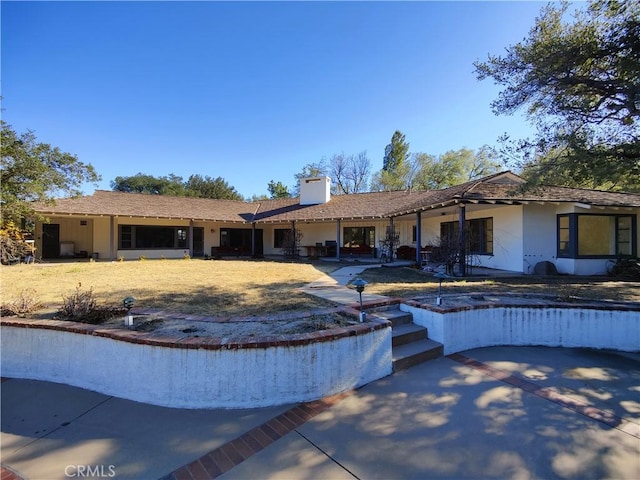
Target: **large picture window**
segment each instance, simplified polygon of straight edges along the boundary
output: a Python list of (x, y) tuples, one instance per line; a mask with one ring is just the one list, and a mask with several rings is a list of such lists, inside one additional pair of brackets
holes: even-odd
[[(465, 221), (465, 249), (467, 253), (482, 255), (493, 255), (493, 218), (481, 218), (479, 219), (471, 219)], [(446, 245), (457, 245), (459, 236), (459, 221), (441, 223), (441, 230), (440, 234), (442, 243)]]
[(628, 215), (573, 214), (564, 214), (557, 217), (558, 232), (558, 257), (571, 258), (604, 258), (622, 256), (636, 256), (636, 216)]
[(368, 246), (373, 247), (375, 246), (375, 227), (371, 226), (372, 227), (343, 227), (343, 246), (346, 247)]
[(183, 249), (188, 248), (188, 227), (147, 226), (135, 225), (119, 225), (119, 235), (118, 248), (123, 250), (128, 249)]

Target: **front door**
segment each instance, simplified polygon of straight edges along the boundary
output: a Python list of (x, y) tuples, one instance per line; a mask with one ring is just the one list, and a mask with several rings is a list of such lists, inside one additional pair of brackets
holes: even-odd
[(204, 227), (193, 227), (193, 257), (204, 257)]
[(60, 224), (43, 224), (42, 247), (42, 258), (58, 258), (60, 254)]

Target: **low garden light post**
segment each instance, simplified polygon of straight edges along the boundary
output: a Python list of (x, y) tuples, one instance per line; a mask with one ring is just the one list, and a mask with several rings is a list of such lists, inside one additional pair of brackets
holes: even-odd
[(434, 275), (435, 278), (438, 278), (439, 282), (438, 293), (436, 301), (436, 305), (440, 306), (442, 303), (441, 293), (442, 281), (445, 279), (451, 278), (447, 274), (440, 272), (439, 272)]
[(358, 277), (352, 284), (356, 289), (359, 294), (360, 310), (360, 314), (359, 318), (361, 323), (365, 320), (366, 316), (363, 310), (363, 305), (362, 294), (363, 290), (364, 292), (365, 286), (369, 283), (364, 280)]
[(125, 318), (125, 326), (133, 326), (133, 317), (130, 312), (134, 305), (135, 301), (136, 300), (132, 297), (126, 297), (123, 301), (123, 305), (127, 310), (127, 314)]

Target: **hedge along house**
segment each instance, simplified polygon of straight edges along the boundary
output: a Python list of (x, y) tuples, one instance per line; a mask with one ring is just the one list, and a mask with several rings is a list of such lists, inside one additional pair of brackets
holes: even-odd
[(59, 200), (53, 205), (38, 205), (35, 210), (49, 221), (36, 223), (36, 246), (42, 259), (93, 256), (101, 259), (175, 258), (215, 255), (281, 255), (287, 235), (299, 231), (301, 256), (374, 257), (391, 224), (398, 235), (398, 245), (409, 248), (418, 263), (426, 246), (440, 244), (443, 238), (454, 239), (460, 245), (459, 270), (462, 274), (471, 257), (475, 266), (529, 273), (538, 262), (549, 261), (562, 273), (583, 275), (605, 273), (607, 261), (623, 256), (637, 256), (640, 243), (638, 235), (638, 216), (640, 212), (640, 195), (561, 187), (541, 187), (523, 190), (524, 180), (511, 172), (503, 172), (442, 190), (378, 192), (330, 196), (330, 180), (326, 177), (301, 179), (300, 198), (268, 200), (257, 203), (99, 191), (89, 196)]

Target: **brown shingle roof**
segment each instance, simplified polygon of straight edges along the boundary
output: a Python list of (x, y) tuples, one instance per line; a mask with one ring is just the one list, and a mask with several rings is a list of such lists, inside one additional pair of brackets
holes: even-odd
[(401, 210), (395, 213), (406, 213), (438, 207), (446, 203), (465, 202), (505, 202), (509, 203), (540, 202), (567, 203), (582, 203), (595, 206), (628, 207), (640, 207), (640, 194), (611, 192), (574, 188), (548, 186), (528, 187), (523, 179), (509, 172), (503, 172), (456, 186), (440, 190), (428, 192), (430, 194), (416, 202), (407, 205)]
[(256, 216), (256, 221), (270, 222), (315, 221), (346, 219), (371, 219), (388, 217), (395, 211), (410, 202), (417, 201), (425, 192), (392, 191), (393, 192), (375, 192), (332, 196), (329, 202), (316, 205), (299, 205), (297, 198), (282, 200), (275, 200), (262, 202)]
[(595, 206), (619, 206), (640, 207), (640, 195), (636, 194), (612, 192), (562, 187), (544, 186), (521, 189), (506, 185), (496, 185), (488, 183), (480, 185), (463, 197), (467, 199), (494, 200), (505, 200), (555, 202), (574, 202), (587, 204)]
[(59, 199), (54, 205), (40, 204), (35, 205), (36, 211), (47, 216), (55, 214), (142, 217), (203, 220), (207, 221), (276, 223), (296, 221), (327, 221), (341, 219), (366, 219), (387, 218), (461, 202), (574, 202), (597, 206), (617, 206), (640, 207), (640, 195), (561, 187), (540, 187), (529, 189), (521, 189), (524, 181), (510, 172), (503, 172), (442, 190), (377, 192), (332, 196), (329, 202), (316, 205), (299, 205), (299, 198), (268, 200), (257, 203), (238, 201), (126, 193), (98, 190), (93, 195), (75, 198)]
[(179, 219), (194, 219), (236, 222), (250, 222), (256, 209), (256, 204), (241, 201), (209, 199), (118, 192), (98, 190), (93, 195), (74, 198), (59, 199), (52, 205), (36, 205), (36, 211), (43, 214), (66, 214), (139, 217), (151, 217)]

